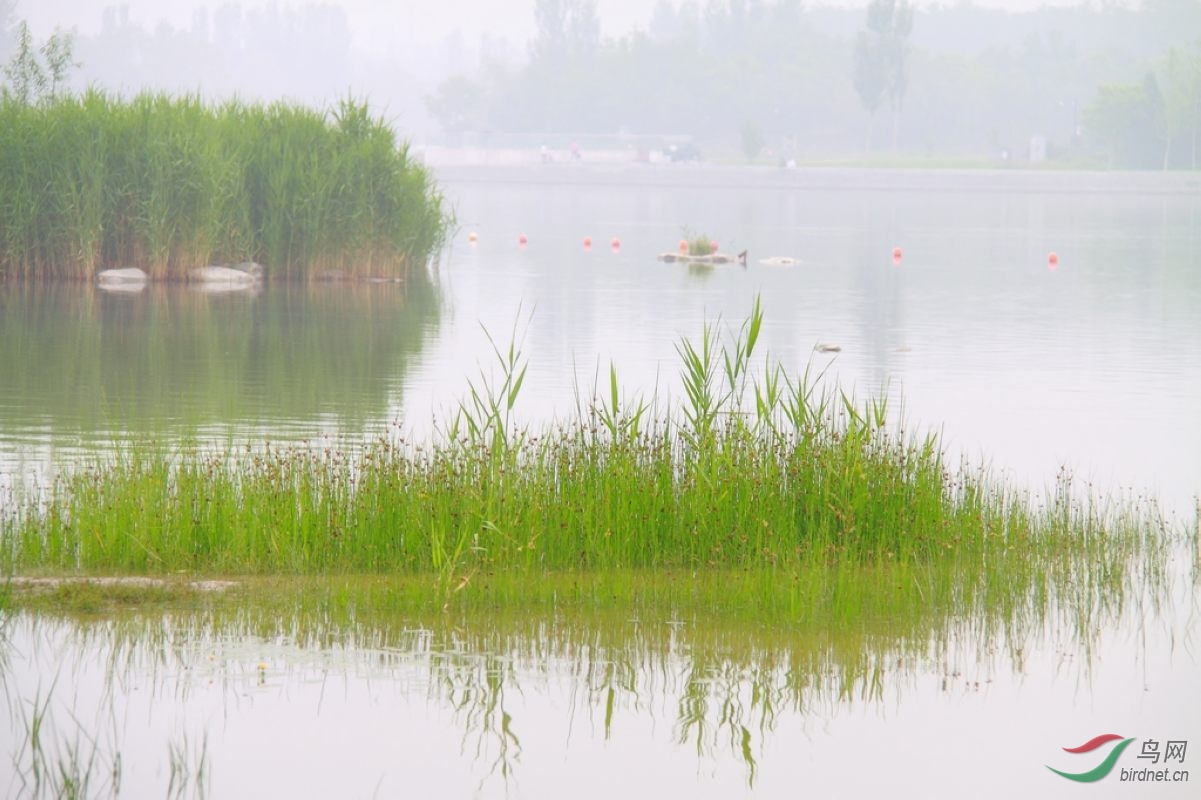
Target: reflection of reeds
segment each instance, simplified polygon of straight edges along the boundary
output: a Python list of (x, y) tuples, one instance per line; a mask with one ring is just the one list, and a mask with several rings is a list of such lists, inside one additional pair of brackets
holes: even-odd
[(181, 279), (189, 267), (253, 260), (266, 265), (272, 278), (302, 277), (317, 269), (353, 275), (402, 275), (419, 271), (444, 240), (448, 221), (427, 171), (412, 159), (389, 125), (370, 115), (365, 105), (346, 100), (332, 115), (282, 103), (265, 106), (230, 102), (210, 107), (197, 98), (143, 95), (125, 101), (94, 90), (36, 105), (0, 100), (0, 268), (17, 278), (88, 278), (99, 268), (139, 266), (156, 278)]
[(119, 795), (121, 780), (121, 757), (119, 752), (111, 751), (102, 740), (100, 731), (89, 732), (75, 716), (71, 715), (72, 728), (69, 732), (54, 717), (51, 709), (57, 681), (43, 694), (40, 687), (32, 698), (7, 698), (11, 706), (15, 705), (19, 710), (13, 717), (14, 725), (24, 729), (18, 751), (9, 754), (16, 770), (10, 789), (16, 789), (21, 797), (67, 800)]
[[(1030, 603), (1042, 612), (1009, 616), (1006, 607), (971, 618), (952, 608), (877, 604), (884, 575), (847, 570), (840, 579), (844, 591), (863, 595), (876, 612), (855, 621), (744, 609), (785, 576), (750, 589), (750, 579), (631, 576), (590, 583), (578, 576), (552, 577), (533, 589), (557, 596), (553, 614), (533, 614), (514, 601), (480, 605), (467, 614), (432, 610), (414, 615), (411, 581), (389, 577), (249, 580), (242, 592), (210, 596), (196, 609), (97, 618), (18, 612), (10, 627), (20, 657), (79, 673), (102, 669), (105, 687), (96, 715), (60, 686), (48, 693), (5, 683), (13, 725), (38, 745), (40, 775), (60, 762), (76, 765), (63, 774), (90, 776), (92, 789), (105, 780), (114, 757), (146, 763), (165, 753), (130, 753), (118, 728), (108, 734), (86, 733), (76, 719), (98, 719), (97, 731), (112, 723), (110, 710), (133, 690), (159, 704), (147, 721), (158, 726), (195, 693), (224, 696), (227, 716), (239, 713), (246, 688), (262, 676), (253, 666), (265, 646), (272, 649), (272, 683), (292, 688), (312, 679), (394, 686), (412, 703), (424, 696), (431, 708), (447, 710), (461, 733), (461, 751), (489, 777), (508, 783), (520, 777), (522, 762), (547, 758), (542, 752), (523, 760), (524, 710), (534, 697), (561, 709), (568, 748), (573, 736), (610, 741), (638, 728), (637, 721), (663, 713), (672, 740), (695, 751), (699, 762), (729, 758), (743, 764), (750, 785), (772, 762), (761, 757), (783, 720), (829, 719), (841, 709), (858, 708), (883, 714), (924, 676), (976, 671), (983, 680), (1008, 668), (1020, 674), (1024, 651), (1080, 653), (1074, 665), (1086, 675), (1091, 657), (1087, 639), (1141, 616), (1112, 602), (1089, 617), (1092, 627), (1074, 624), (1068, 605)], [(214, 762), (223, 763), (220, 730), (187, 728), (169, 740), (163, 781), (203, 796)], [(1012, 608), (1020, 603), (1028, 587), (1009, 587)], [(28, 751), (22, 751), (21, 770), (33, 777)], [(51, 750), (47, 741), (75, 743), (73, 749)], [(395, 718), (398, 730), (422, 716)], [(595, 602), (597, 596), (617, 589), (618, 598)], [(721, 613), (722, 601), (745, 608)], [(304, 732), (272, 731), (283, 740)], [(518, 575), (508, 589), (518, 596)], [(33, 694), (33, 703), (14, 701)]]
[(189, 797), (203, 798), (207, 796), (207, 783), (211, 766), (208, 756), (208, 742), (207, 735), (203, 736), (199, 744), (193, 749), (186, 733), (177, 739), (173, 739), (168, 742), (169, 782), (166, 793), (167, 797), (179, 800)]
[(507, 782), (513, 777), (514, 770), (520, 761), (521, 747), (514, 720), (504, 703), (508, 689), (519, 689), (509, 659), (500, 654), (467, 652), (442, 655), (435, 653), (431, 659), (431, 683), (455, 711), (463, 727), (462, 749), (466, 752), (469, 748), (469, 742), (474, 739), (473, 756), (475, 760), (489, 763), (489, 776), (497, 776)]
[(205, 296), (178, 286), (150, 285), (138, 296), (109, 296), (77, 285), (60, 283), (0, 286), (0, 373), (3, 377), (8, 433), (20, 435), (22, 425), (38, 428), (49, 417), (55, 421), (56, 433), (129, 431), (144, 432), (167, 423), (201, 426), (248, 421), (291, 421), (333, 414), (343, 423), (383, 420), (411, 361), (438, 320), (439, 301), (428, 277), (417, 276), (400, 285), (269, 285), (261, 296)]
[[(32, 698), (8, 698), (17, 749), (6, 754), (15, 770), (10, 786), (0, 787), (32, 800), (70, 800), (121, 796), (123, 763), (126, 757), (120, 746), (121, 737), (112, 703), (116, 686), (110, 686), (99, 704), (96, 729), (90, 731), (77, 716), (78, 708), (56, 708), (71, 692), (58, 691), (52, 686), (44, 693), (39, 689)], [(168, 783), (165, 796), (178, 799), (207, 797), (207, 782), (211, 768), (208, 757), (207, 734), (194, 749), (185, 735), (167, 742)], [(127, 677), (114, 675), (119, 682)], [(60, 717), (65, 714), (69, 722)]]

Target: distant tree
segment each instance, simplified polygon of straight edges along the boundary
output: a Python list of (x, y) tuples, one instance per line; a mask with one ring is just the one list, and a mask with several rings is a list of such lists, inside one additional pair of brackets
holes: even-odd
[[(623, 128), (632, 134), (690, 134), (711, 150), (740, 154), (742, 123), (753, 119), (772, 145), (791, 137), (810, 154), (845, 155), (849, 136), (866, 134), (867, 150), (887, 148), (888, 130), (880, 131), (881, 116), (892, 118), (894, 149), (903, 125), (908, 140), (932, 152), (960, 154), (1011, 151), (1035, 132), (1083, 145), (1084, 109), (1102, 84), (1131, 83), (1142, 96), (1141, 77), (1150, 66), (1157, 70), (1164, 125), (1175, 130), (1170, 143), (1162, 134), (1152, 137), (1159, 166), (1167, 148), (1170, 167), (1187, 165), (1194, 137), (1194, 113), (1181, 85), (1162, 66), (1170, 46), (1187, 53), (1198, 28), (1184, 24), (1201, 12), (1201, 0), (1144, 0), (1144, 4), (1093, 4), (1018, 14), (967, 3), (923, 4), (920, 22), (912, 0), (863, 0), (860, 8), (802, 0), (647, 0), (648, 29), (600, 40), (593, 3), (576, 0), (524, 0), (538, 24), (527, 52), (507, 60), (511, 68), (474, 71), (472, 62), (449, 66), (477, 83), (448, 84), (430, 100), (440, 120), (480, 130), (533, 133), (608, 134)], [(1113, 152), (1114, 164), (1128, 160), (1127, 151), (1091, 130), (1088, 140)], [(1149, 6), (1173, 10), (1174, 16), (1153, 16)], [(921, 27), (923, 51), (915, 50), (915, 25)], [(829, 79), (841, 69), (844, 80)]]
[(869, 151), (875, 116), (882, 102), (887, 99), (893, 112), (893, 151), (897, 149), (899, 118), (908, 84), (908, 41), (913, 25), (913, 9), (907, 0), (873, 0), (866, 12), (865, 27), (859, 31), (856, 39), (853, 77), (856, 90), (863, 106), (869, 112), (868, 145)]
[(775, 5), (771, 7), (771, 24), (789, 27), (799, 26), (803, 17), (803, 8), (801, 0), (778, 0)]
[(534, 9), (537, 33), (533, 44), (535, 56), (559, 58), (575, 53), (594, 51), (600, 40), (600, 28), (597, 13), (597, 0), (536, 0)]
[(675, 38), (683, 32), (681, 23), (674, 7), (668, 0), (657, 0), (649, 25), (648, 31), (651, 37), (657, 39), (668, 39)]
[(27, 22), (23, 21), (17, 26), (16, 41), (16, 50), (9, 62), (5, 64), (2, 70), (7, 83), (4, 92), (21, 103), (27, 104), (43, 95), (47, 84), (45, 72), (39, 60)]
[(764, 135), (759, 125), (748, 118), (741, 127), (740, 134), (742, 151), (748, 162), (753, 162), (763, 149), (764, 143)]
[(73, 69), (79, 65), (73, 61), (74, 40), (72, 35), (57, 29), (41, 47), (40, 52), (45, 61), (48, 84), (47, 90), (50, 97), (55, 97)]
[[(1147, 116), (1144, 122), (1143, 131), (1148, 140), (1145, 146), (1149, 148), (1153, 145), (1157, 154), (1164, 152), (1169, 147), (1170, 135), (1167, 126), (1167, 118), (1164, 95), (1160, 88), (1158, 80), (1154, 72), (1149, 72), (1145, 75), (1142, 85), (1144, 100), (1144, 105)], [(1162, 169), (1166, 169), (1166, 161), (1163, 161)], [(1148, 158), (1148, 166), (1152, 162)]]
[(26, 104), (52, 98), (57, 94), (75, 64), (72, 59), (74, 43), (72, 34), (57, 29), (40, 47), (36, 47), (27, 22), (22, 21), (16, 26), (15, 51), (10, 60), (0, 69), (6, 81), (3, 90), (4, 94)]
[(487, 126), (486, 118), (488, 109), (487, 93), (483, 85), (460, 75), (449, 78), (438, 86), (434, 94), (426, 97), (426, 107), (447, 133), (458, 133), (466, 131), (477, 131)]
[(1163, 100), (1153, 75), (1149, 75), (1142, 84), (1107, 85), (1099, 87), (1096, 97), (1083, 111), (1083, 121), (1087, 133), (1108, 151), (1111, 166), (1145, 169), (1162, 165), (1162, 140), (1165, 133), (1163, 107)]
[(686, 35), (695, 35), (701, 25), (701, 19), (702, 13), (699, 7), (697, 0), (686, 0), (678, 7), (677, 19), (681, 28)]
[(1139, 4), (1139, 15), (1135, 22), (1134, 29), (1125, 32), (1127, 36), (1154, 41), (1184, 43), (1194, 39), (1201, 28), (1201, 3), (1196, 0), (1142, 0)]
[(1181, 141), (1189, 148), (1189, 168), (1197, 169), (1198, 163), (1197, 156), (1198, 136), (1201, 125), (1201, 41), (1189, 50), (1182, 51), (1171, 48), (1162, 66), (1164, 91), (1163, 95), (1165, 132), (1163, 158), (1163, 169), (1169, 169), (1172, 163), (1174, 142)]
[(872, 133), (876, 114), (884, 97), (887, 86), (887, 70), (882, 51), (874, 45), (867, 31), (860, 31), (856, 39), (853, 81), (857, 93), (864, 108), (869, 114), (866, 149), (871, 151)]
[(569, 42), (571, 46), (584, 48), (590, 51), (594, 50), (600, 42), (600, 25), (597, 13), (597, 0), (575, 0), (571, 4), (571, 12), (568, 25)]
[(1201, 161), (1199, 161), (1198, 149), (1201, 142), (1201, 41), (1193, 47), (1188, 62), (1185, 92), (1192, 102), (1186, 102), (1187, 109), (1186, 114), (1188, 118), (1187, 127), (1190, 132), (1189, 138), (1190, 144), (1190, 168), (1195, 170), (1201, 167)]

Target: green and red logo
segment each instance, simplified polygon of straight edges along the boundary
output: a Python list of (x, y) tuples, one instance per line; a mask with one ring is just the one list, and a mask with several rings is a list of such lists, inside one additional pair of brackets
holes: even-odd
[(1071, 748), (1062, 748), (1067, 752), (1077, 754), (1092, 752), (1105, 745), (1116, 740), (1123, 740), (1113, 747), (1103, 761), (1094, 768), (1083, 773), (1070, 773), (1055, 769), (1047, 765), (1048, 769), (1065, 778), (1079, 782), (1095, 782), (1107, 776), (1113, 768), (1117, 760), (1125, 748), (1132, 742), (1135, 738), (1125, 738), (1116, 734), (1103, 734), (1092, 739), (1080, 746)]

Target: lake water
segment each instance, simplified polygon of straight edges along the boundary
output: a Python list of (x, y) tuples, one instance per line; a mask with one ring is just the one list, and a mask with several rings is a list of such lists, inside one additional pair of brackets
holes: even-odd
[[(111, 296), (87, 286), (0, 287), (0, 484), (25, 485), (121, 439), (199, 434), (222, 440), (352, 442), (381, 435), (427, 435), (492, 360), (485, 329), (506, 346), (515, 327), (531, 366), (518, 408), (532, 422), (571, 414), (612, 360), (628, 396), (678, 396), (675, 344), (716, 319), (737, 326), (760, 296), (767, 317), (761, 347), (796, 372), (809, 366), (863, 396), (885, 392), (902, 407), (909, 426), (941, 429), (948, 447), (1035, 491), (1051, 484), (1063, 465), (1101, 491), (1154, 497), (1180, 528), (1194, 525), (1201, 475), (1201, 198), (1196, 183), (1155, 177), (859, 174), (553, 165), (536, 169), (445, 169), (440, 175), (460, 225), (430, 284), (267, 286), (258, 295), (210, 295), (170, 286)], [(122, 637), (121, 624), (18, 617), (6, 626), (5, 682), (11, 711), (47, 695), (54, 674), (58, 729), (99, 717), (119, 744), (129, 797), (168, 787), (167, 741), (193, 755), (204, 742), (212, 796), (610, 796), (620, 793), (702, 796), (853, 796), (886, 791), (907, 796), (1049, 796), (1073, 786), (1043, 766), (1083, 772), (1100, 758), (1061, 752), (1104, 732), (1139, 737), (1118, 765), (1138, 769), (1143, 739), (1188, 740), (1192, 784), (1137, 785), (1109, 776), (1089, 796), (1189, 796), (1201, 771), (1201, 692), (1194, 554), (1180, 549), (1167, 607), (1132, 607), (1096, 636), (1087, 654), (1052, 630), (1032, 631), (1024, 647), (989, 656), (990, 643), (955, 640), (857, 647), (866, 665), (886, 665), (878, 680), (854, 676), (813, 631), (717, 629), (707, 620), (557, 621), (511, 629), (468, 620), (463, 631), (405, 621), (313, 638), (234, 625), (206, 628), (186, 619), (157, 636)], [(698, 268), (656, 261), (688, 232), (714, 237), (725, 252), (748, 251), (747, 264)], [(15, 713), (0, 750), (19, 751), (25, 728)], [(771, 725), (763, 724), (763, 685), (776, 688)], [(0, 792), (22, 784), (0, 764)], [(775, 256), (797, 260), (791, 267), (761, 263)]]
[[(86, 286), (0, 287), (0, 472), (13, 476), (127, 435), (157, 437), (199, 430), (218, 437), (291, 439), (375, 435), (394, 427), (427, 432), (493, 362), (484, 328), (505, 345), (516, 327), (531, 365), (518, 409), (529, 420), (571, 414), (612, 360), (630, 396), (675, 391), (680, 336), (698, 337), (705, 321), (740, 324), (759, 295), (767, 315), (761, 348), (793, 370), (822, 369), (863, 396), (885, 391), (900, 399), (913, 426), (940, 428), (949, 448), (982, 457), (1035, 488), (1048, 484), (1062, 464), (1100, 485), (1152, 492), (1190, 517), (1201, 475), (1201, 190), (1192, 184), (1113, 180), (1096, 186), (1067, 174), (1024, 187), (986, 177), (845, 179), (853, 189), (820, 174), (615, 167), (586, 170), (554, 166), (543, 169), (444, 170), (444, 190), (458, 214), (459, 231), (436, 268), (435, 286), (268, 286), (258, 296), (201, 294), (174, 286), (112, 296)], [(685, 230), (715, 238), (724, 252), (748, 251), (748, 267), (691, 268), (654, 259), (675, 248)], [(794, 257), (796, 267), (764, 266), (770, 257)], [(842, 348), (836, 355), (814, 352), (822, 343)]]

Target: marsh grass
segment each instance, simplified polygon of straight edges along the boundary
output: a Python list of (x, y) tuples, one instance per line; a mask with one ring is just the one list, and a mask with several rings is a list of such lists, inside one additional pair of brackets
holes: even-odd
[(185, 581), (170, 581), (154, 584), (139, 582), (108, 581), (104, 582), (47, 579), (46, 583), (18, 583), (15, 588), (11, 586), (8, 591), (19, 595), (21, 608), (28, 610), (55, 611), (81, 616), (106, 616), (132, 610), (143, 611), (179, 611), (203, 606), (207, 591)]
[(175, 98), (147, 93), (126, 101), (94, 90), (33, 105), (0, 98), (0, 272), (11, 278), (90, 278), (98, 268), (141, 266), (155, 278), (182, 278), (187, 269), (208, 264), (256, 261), (267, 266), (270, 277), (295, 278), (331, 271), (345, 274), (402, 276), (420, 269), (444, 241), (449, 219), (430, 177), (386, 123), (370, 114), (365, 104), (346, 99), (331, 114), (283, 103), (261, 106), (231, 101), (214, 107), (193, 96)]
[(3, 566), (10, 572), (247, 575), (382, 574), (410, 578), (428, 602), (447, 607), (477, 594), (507, 602), (543, 603), (558, 597), (554, 575), (593, 589), (595, 602), (640, 590), (639, 574), (727, 576), (709, 595), (685, 579), (678, 598), (699, 607), (745, 604), (834, 620), (852, 620), (885, 608), (933, 608), (966, 615), (993, 608), (1009, 619), (1060, 603), (1083, 609), (1079, 625), (1127, 600), (1132, 581), (1163, 582), (1169, 545), (1164, 522), (1148, 510), (1080, 495), (1066, 471), (1042, 503), (993, 479), (983, 470), (947, 464), (936, 436), (906, 434), (882, 400), (859, 401), (806, 375), (790, 376), (776, 363), (754, 358), (763, 317), (758, 302), (743, 326), (722, 336), (716, 325), (679, 344), (684, 401), (675, 409), (623, 398), (615, 365), (610, 367), (608, 394), (580, 404), (576, 419), (530, 430), (512, 419), (526, 369), (517, 337), (506, 347), (492, 343), (500, 375), (475, 381), (453, 420), (429, 442), (384, 441), (358, 452), (266, 447), (241, 451), (138, 445), (61, 478), (42, 499), (20, 503), (2, 520)]
[(694, 234), (689, 229), (685, 228), (683, 235), (683, 240), (687, 245), (687, 255), (692, 256), (706, 256), (714, 254), (717, 250), (717, 246), (711, 238), (705, 234)]

